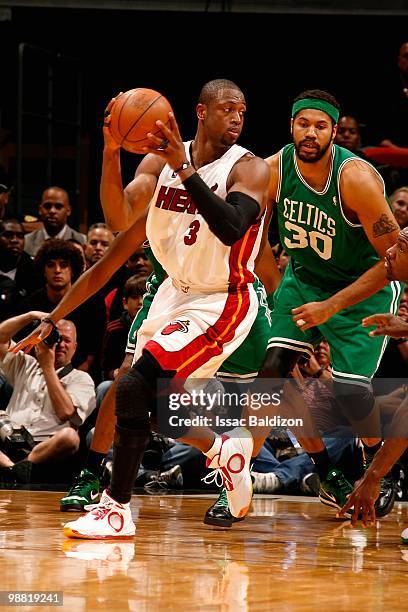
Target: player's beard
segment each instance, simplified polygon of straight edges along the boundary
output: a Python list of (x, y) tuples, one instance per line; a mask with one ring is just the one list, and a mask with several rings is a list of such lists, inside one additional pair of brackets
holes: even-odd
[(308, 141), (308, 139), (304, 139), (297, 143), (294, 141), (295, 148), (297, 157), (304, 163), (315, 163), (319, 161), (325, 154), (329, 148), (332, 144), (332, 139), (331, 136), (329, 140), (326, 145), (320, 146), (315, 140), (313, 142), (317, 148), (315, 150), (315, 155), (310, 157), (304, 154), (301, 148), (302, 144)]

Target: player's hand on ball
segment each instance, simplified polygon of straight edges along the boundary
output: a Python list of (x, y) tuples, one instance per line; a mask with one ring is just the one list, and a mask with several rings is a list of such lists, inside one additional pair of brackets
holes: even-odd
[(151, 146), (144, 147), (145, 153), (153, 153), (158, 155), (164, 159), (168, 165), (174, 169), (179, 168), (186, 160), (186, 154), (185, 149), (176, 120), (173, 113), (169, 111), (169, 127), (159, 120), (155, 122), (163, 137), (157, 136), (150, 132), (146, 135)]
[(296, 308), (292, 309), (293, 320), (298, 327), (303, 331), (322, 324), (324, 323), (336, 312), (328, 299), (320, 302), (311, 302)]
[(103, 133), (104, 137), (104, 141), (105, 147), (114, 150), (120, 149), (120, 145), (116, 142), (112, 136), (110, 129), (111, 114), (111, 110), (113, 107), (117, 98), (123, 93), (121, 91), (117, 96), (112, 98), (108, 104), (104, 112)]

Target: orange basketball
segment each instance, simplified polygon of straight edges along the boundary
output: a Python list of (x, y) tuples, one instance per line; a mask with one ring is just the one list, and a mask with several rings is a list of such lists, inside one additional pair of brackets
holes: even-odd
[(155, 90), (143, 88), (135, 88), (124, 93), (117, 97), (110, 112), (111, 117), (110, 122), (110, 130), (114, 140), (129, 152), (138, 153), (145, 153), (142, 149), (142, 147), (150, 144), (146, 136), (149, 131), (160, 137), (164, 137), (154, 122), (160, 120), (167, 125), (169, 121), (168, 114), (172, 109), (170, 104), (164, 96)]

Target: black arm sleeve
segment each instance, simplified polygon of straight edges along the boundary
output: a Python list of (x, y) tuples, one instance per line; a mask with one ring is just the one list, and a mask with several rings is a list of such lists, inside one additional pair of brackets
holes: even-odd
[(241, 192), (235, 191), (228, 194), (225, 200), (214, 194), (197, 173), (194, 174), (182, 182), (186, 189), (191, 196), (198, 210), (208, 224), (210, 229), (223, 244), (230, 246), (240, 239), (248, 229), (256, 220), (260, 211), (260, 207), (257, 201), (253, 198)]

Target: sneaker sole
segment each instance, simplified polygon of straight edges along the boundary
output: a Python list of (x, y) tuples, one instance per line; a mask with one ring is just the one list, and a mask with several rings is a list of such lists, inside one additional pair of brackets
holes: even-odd
[(253, 494), (253, 490), (252, 481), (251, 479), (250, 489), (251, 491), (250, 496), (250, 500), (249, 505), (241, 509), (237, 517), (234, 516), (234, 519), (239, 520), (241, 520), (245, 518), (249, 511), (252, 503)]
[(212, 517), (205, 515), (203, 521), (203, 523), (208, 525), (222, 527), (230, 528), (231, 527), (233, 523), (242, 521), (245, 519), (245, 515), (239, 518), (233, 517), (230, 519), (225, 519)]
[(60, 511), (63, 512), (70, 511), (81, 512), (85, 512), (84, 506), (72, 503), (68, 504), (60, 504)]
[(68, 538), (84, 539), (91, 540), (133, 540), (135, 534), (131, 535), (120, 535), (116, 536), (112, 535), (101, 536), (95, 535), (88, 535), (82, 534), (76, 531), (69, 528), (63, 528), (63, 535)]

